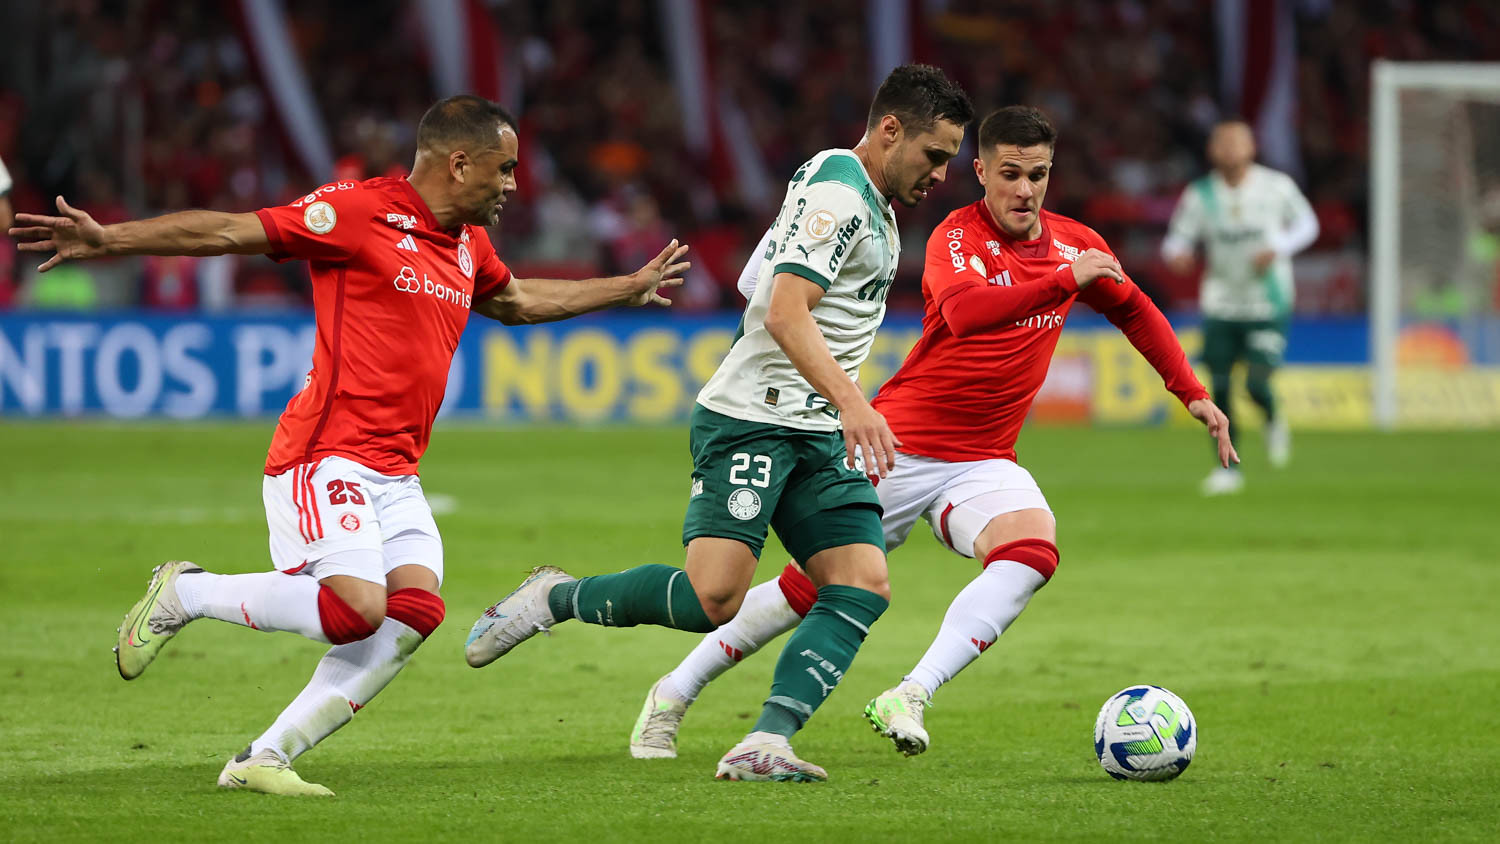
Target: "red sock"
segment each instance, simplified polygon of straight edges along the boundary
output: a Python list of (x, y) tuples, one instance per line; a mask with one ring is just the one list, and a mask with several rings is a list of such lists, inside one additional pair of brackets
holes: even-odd
[(791, 608), (804, 619), (817, 599), (817, 589), (806, 574), (790, 562), (779, 577), (779, 585)]
[(329, 587), (321, 586), (318, 595), (318, 609), (324, 634), (332, 644), (343, 644), (364, 639), (375, 632), (366, 620)]
[(440, 596), (427, 590), (416, 588), (405, 588), (388, 595), (386, 613), (389, 618), (402, 622), (416, 631), (425, 639), (441, 624), (445, 616), (445, 605)]
[(999, 560), (1013, 561), (1031, 567), (1049, 581), (1059, 563), (1059, 551), (1052, 542), (1035, 538), (1014, 541), (997, 547), (984, 559), (982, 568), (986, 568), (992, 563)]

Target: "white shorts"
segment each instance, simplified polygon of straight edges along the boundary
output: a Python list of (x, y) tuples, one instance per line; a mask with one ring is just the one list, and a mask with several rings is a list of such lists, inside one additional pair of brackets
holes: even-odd
[(333, 575), (346, 575), (384, 585), (388, 572), (402, 565), (417, 564), (433, 570), (440, 584), (443, 577), (443, 547), (433, 516), (416, 475), (392, 476), (380, 474), (346, 458), (335, 456), (296, 466), (280, 475), (264, 477), (263, 494), (270, 537), (270, 553), (275, 569), (291, 574), (308, 574), (320, 579)]
[(918, 517), (926, 518), (938, 540), (950, 549), (966, 557), (974, 557), (974, 543), (982, 529), (996, 516), (1025, 509), (1052, 510), (1030, 473), (1011, 460), (994, 459), (966, 462), (953, 462), (898, 452), (893, 471), (877, 483), (876, 491), (884, 509), (883, 524), (887, 552), (894, 550), (905, 542)]

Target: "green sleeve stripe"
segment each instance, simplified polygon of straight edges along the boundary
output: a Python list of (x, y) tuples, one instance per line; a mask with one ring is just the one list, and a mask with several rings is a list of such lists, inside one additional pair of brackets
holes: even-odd
[(868, 177), (858, 159), (851, 155), (835, 154), (826, 158), (808, 182), (808, 188), (821, 182), (834, 182), (845, 185), (861, 195), (877, 220), (883, 220), (885, 213), (875, 194)]
[(1204, 176), (1194, 181), (1192, 185), (1198, 194), (1208, 217), (1217, 218), (1218, 214), (1217, 200), (1210, 176)]
[(795, 263), (780, 263), (773, 266), (773, 275), (785, 272), (804, 278), (818, 285), (826, 292), (831, 286), (831, 280), (804, 265)]

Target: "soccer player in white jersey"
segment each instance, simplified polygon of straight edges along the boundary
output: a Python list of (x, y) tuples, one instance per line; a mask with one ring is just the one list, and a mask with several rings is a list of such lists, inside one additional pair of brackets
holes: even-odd
[[(1194, 245), (1202, 241), (1207, 259), (1200, 292), (1200, 308), (1203, 318), (1203, 360), (1210, 370), (1214, 401), (1232, 418), (1229, 377), (1237, 360), (1247, 363), (1246, 390), (1265, 413), (1268, 456), (1273, 466), (1285, 466), (1290, 458), (1290, 433), (1284, 417), (1277, 413), (1270, 377), (1283, 361), (1293, 297), (1291, 256), (1312, 244), (1320, 232), (1316, 216), (1292, 177), (1254, 162), (1256, 150), (1252, 129), (1240, 120), (1219, 123), (1211, 133), (1207, 152), (1214, 171), (1190, 184), (1177, 203), (1161, 252), (1175, 271), (1184, 274), (1192, 270)], [(1219, 466), (1203, 481), (1202, 490), (1207, 496), (1238, 492), (1244, 485), (1238, 468)]]
[[(918, 518), (925, 518), (946, 548), (982, 563), (981, 573), (954, 598), (929, 649), (906, 677), (866, 706), (868, 721), (908, 756), (927, 750), (924, 709), (932, 694), (991, 646), (1053, 574), (1059, 561), (1053, 514), (1033, 477), (1017, 463), (1014, 443), (1043, 379), (1071, 305), (1078, 301), (1106, 315), (1163, 377), (1166, 386), (1216, 438), (1224, 463), (1234, 460), (1224, 419), (1196, 378), (1166, 318), (1127, 277), (1101, 237), (1085, 225), (1041, 209), (1051, 171), (1056, 132), (1039, 110), (1017, 106), (993, 112), (980, 126), (975, 167), (985, 198), (951, 213), (929, 238), (922, 284), (926, 309), (921, 340), (873, 401), (901, 441), (893, 471), (878, 481), (886, 545), (892, 549), (904, 542)], [(704, 685), (810, 615), (813, 586), (794, 562), (778, 578), (751, 588), (736, 618), (706, 637), (680, 665), (653, 685), (630, 738), (631, 753), (638, 758), (674, 758), (676, 734), (684, 713)]]
[(817, 599), (776, 665), (771, 694), (750, 734), (721, 758), (715, 776), (735, 780), (822, 781), (826, 771), (797, 757), (788, 742), (838, 684), (868, 631), (889, 603), (879, 498), (854, 457), (885, 474), (899, 444), (857, 386), (858, 370), (869, 352), (897, 266), (900, 245), (891, 201), (913, 207), (945, 176), (947, 163), (957, 152), (973, 110), (961, 89), (934, 67), (907, 65), (895, 69), (881, 85), (869, 112), (865, 137), (853, 148), (821, 151), (794, 174), (762, 255), (760, 278), (728, 356), (699, 394), (691, 422), (690, 446), (694, 462), (684, 527), (685, 568), (648, 564), (619, 573), (576, 579), (554, 567), (543, 567), (477, 619), (467, 644), (466, 657), (476, 667), (488, 664), (539, 631), (569, 619), (615, 627), (651, 624), (704, 633), (734, 618), (750, 585), (769, 527), (804, 562)]

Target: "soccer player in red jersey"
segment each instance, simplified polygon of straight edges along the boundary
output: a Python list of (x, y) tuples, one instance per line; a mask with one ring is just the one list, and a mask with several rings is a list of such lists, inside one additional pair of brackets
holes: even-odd
[[(956, 553), (982, 561), (982, 571), (953, 601), (931, 646), (910, 674), (865, 707), (869, 722), (908, 756), (923, 752), (929, 744), (922, 717), (932, 694), (994, 643), (1055, 571), (1059, 560), (1053, 515), (1034, 479), (1016, 463), (1015, 442), (1030, 407), (1043, 382), (1064, 321), (1076, 301), (1106, 315), (1163, 377), (1166, 386), (1216, 438), (1222, 465), (1236, 460), (1225, 418), (1194, 375), (1168, 321), (1126, 275), (1102, 238), (1085, 224), (1041, 209), (1051, 172), (1056, 133), (1041, 111), (1011, 106), (987, 116), (979, 130), (975, 170), (985, 198), (951, 213), (928, 239), (923, 281), (925, 308), (922, 336), (896, 374), (882, 387), (873, 403), (901, 442), (893, 471), (877, 483), (888, 550), (904, 542), (919, 516), (926, 519), (940, 542)], [(793, 563), (778, 578), (750, 589), (735, 620), (708, 635), (681, 665), (653, 685), (631, 738), (631, 753), (639, 758), (673, 757), (680, 718), (705, 684), (800, 621), (815, 593), (804, 573)]]
[(242, 214), (190, 211), (104, 227), (57, 197), (61, 217), (21, 214), (11, 232), (27, 251), (55, 250), (42, 272), (65, 260), (136, 254), (173, 255), (266, 254), (277, 260), (305, 259), (310, 263), (317, 331), (312, 370), (280, 418), (270, 447), (263, 485), (274, 572), (214, 575), (189, 562), (170, 562), (155, 569), (146, 594), (124, 618), (116, 647), (118, 671), (127, 681), (139, 675), (184, 624), (211, 617), (263, 631), (289, 631), (332, 645), (307, 686), (268, 730), (226, 765), (218, 785), (282, 794), (332, 795), (324, 786), (303, 782), (290, 762), (345, 723), (391, 680), (444, 618), (442, 544), (416, 472), (445, 390), (450, 364), (471, 311), (510, 324), (552, 321), (615, 305), (669, 304), (656, 291), (681, 284), (686, 247), (672, 241), (644, 268), (628, 276), (580, 281), (515, 278), (497, 256), (483, 227), (498, 224), (502, 206), (516, 189), (517, 123), (503, 108), (479, 97), (457, 96), (435, 103), (418, 124), (416, 158), (410, 177), (337, 182), (319, 188), (291, 204)]

